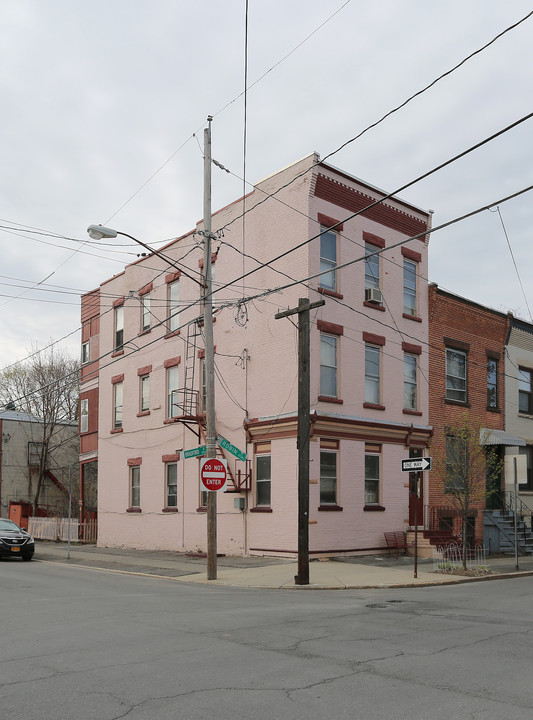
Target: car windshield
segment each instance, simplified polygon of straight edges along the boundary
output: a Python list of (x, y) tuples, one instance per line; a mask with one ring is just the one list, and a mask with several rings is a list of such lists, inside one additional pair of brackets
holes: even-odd
[(19, 526), (14, 523), (13, 521), (6, 519), (0, 519), (0, 531), (18, 531), (20, 530)]

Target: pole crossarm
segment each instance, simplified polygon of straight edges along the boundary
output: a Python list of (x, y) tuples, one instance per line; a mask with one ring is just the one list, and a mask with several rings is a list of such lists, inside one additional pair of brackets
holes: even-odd
[(275, 314), (275, 319), (279, 319), (291, 316), (292, 315), (311, 310), (325, 305), (325, 300), (322, 299), (304, 306), (298, 306), (297, 308), (289, 309), (288, 310), (279, 312)]

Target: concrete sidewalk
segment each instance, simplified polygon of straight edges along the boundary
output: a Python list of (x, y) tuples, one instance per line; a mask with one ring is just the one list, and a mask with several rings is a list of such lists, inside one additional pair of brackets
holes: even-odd
[(163, 577), (179, 581), (238, 587), (285, 589), (351, 589), (425, 586), (522, 576), (533, 574), (533, 558), (519, 558), (519, 572), (515, 567), (514, 558), (508, 556), (488, 559), (486, 564), (494, 574), (478, 577), (468, 577), (435, 573), (432, 560), (419, 560), (416, 579), (414, 575), (414, 558), (405, 556), (394, 558), (378, 556), (316, 560), (310, 562), (310, 584), (306, 586), (295, 585), (294, 577), (297, 573), (297, 562), (281, 558), (263, 557), (219, 557), (217, 564), (217, 579), (208, 581), (206, 574), (206, 559), (168, 551), (150, 551), (129, 549), (99, 548), (93, 545), (71, 545), (69, 560), (67, 544), (37, 541), (35, 561), (60, 563), (113, 572), (132, 573), (140, 575)]

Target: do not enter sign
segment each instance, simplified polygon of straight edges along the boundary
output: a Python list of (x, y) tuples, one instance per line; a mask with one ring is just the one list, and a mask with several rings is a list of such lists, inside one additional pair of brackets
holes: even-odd
[(203, 488), (208, 491), (217, 491), (222, 490), (225, 488), (227, 480), (227, 461), (216, 458), (204, 459), (201, 460), (200, 478)]

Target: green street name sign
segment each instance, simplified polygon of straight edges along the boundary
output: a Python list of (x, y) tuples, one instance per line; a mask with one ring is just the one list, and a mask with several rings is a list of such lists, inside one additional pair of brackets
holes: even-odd
[(243, 452), (230, 443), (229, 441), (220, 435), (217, 435), (217, 442), (219, 446), (242, 461), (246, 461), (246, 453)]
[(188, 450), (184, 451), (183, 455), (185, 459), (193, 457), (198, 457), (206, 454), (207, 450), (205, 444), (204, 446), (200, 446), (191, 450)]

